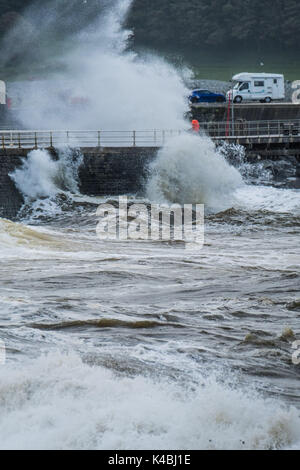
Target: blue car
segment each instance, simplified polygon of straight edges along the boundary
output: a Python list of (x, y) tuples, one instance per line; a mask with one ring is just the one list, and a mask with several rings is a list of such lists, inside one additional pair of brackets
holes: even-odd
[(220, 103), (222, 102), (226, 102), (226, 98), (223, 94), (211, 92), (211, 91), (203, 89), (194, 89), (189, 97), (189, 101), (192, 103), (211, 102), (216, 102)]

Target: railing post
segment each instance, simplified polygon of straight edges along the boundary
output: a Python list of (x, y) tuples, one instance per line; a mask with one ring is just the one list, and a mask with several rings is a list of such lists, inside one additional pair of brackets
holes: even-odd
[(156, 129), (154, 129), (154, 146), (156, 146), (157, 140)]
[(35, 147), (33, 148), (37, 149), (38, 147), (37, 137), (37, 133), (36, 132), (34, 133)]
[(67, 131), (67, 144), (69, 144), (69, 131)]
[(98, 146), (100, 149), (101, 145), (101, 131), (98, 131), (98, 135), (97, 133), (98, 137)]
[(50, 148), (53, 148), (53, 136), (51, 131), (50, 134)]
[(13, 135), (11, 131), (10, 136), (10, 147), (13, 147)]
[(133, 147), (137, 146), (136, 145), (136, 131), (133, 131)]
[(3, 132), (2, 134), (2, 145), (3, 151), (5, 148), (5, 138)]
[(164, 145), (165, 142), (165, 130), (163, 130), (162, 133), (162, 141)]
[(21, 140), (20, 133), (18, 133), (18, 144), (19, 150), (21, 147)]

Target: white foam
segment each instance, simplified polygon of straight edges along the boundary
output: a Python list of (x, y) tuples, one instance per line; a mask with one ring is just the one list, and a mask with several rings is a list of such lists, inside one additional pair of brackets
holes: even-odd
[(267, 186), (245, 185), (245, 186), (238, 188), (235, 193), (236, 201), (236, 207), (251, 210), (263, 210), (280, 213), (299, 213), (300, 209), (300, 191), (296, 189), (278, 188)]
[(74, 192), (78, 192), (78, 169), (82, 162), (82, 155), (74, 153), (72, 149), (65, 147), (58, 151), (58, 160), (53, 159), (47, 150), (34, 150), (29, 153), (27, 158), (23, 160), (23, 165), (15, 170), (10, 176), (27, 201), (33, 201), (37, 199), (55, 196), (59, 192), (66, 190)]
[(229, 164), (224, 157), (216, 151), (214, 143), (208, 138), (185, 133), (169, 140), (159, 152), (158, 156), (151, 169), (152, 174), (148, 183), (147, 192), (149, 199), (158, 202), (168, 202), (184, 204), (201, 203), (215, 210), (220, 210), (230, 207), (234, 200), (233, 194), (236, 189), (244, 184), (239, 171)]
[(0, 448), (5, 449), (210, 449), (268, 449), (295, 446), (299, 440), (300, 420), (297, 410), (284, 408), (279, 402), (266, 400), (262, 398), (217, 382), (214, 377), (204, 379), (199, 373), (197, 383), (191, 387), (144, 377), (120, 378), (102, 367), (85, 365), (76, 354), (52, 353), (24, 365), (14, 366), (10, 364), (1, 368), (0, 403), (1, 420), (0, 433)]
[(51, 157), (47, 151), (43, 150), (35, 150), (29, 153), (28, 158), (24, 159), (23, 164), (21, 168), (17, 168), (11, 176), (15, 182), (17, 187), (25, 197), (27, 197), (33, 200), (42, 197), (54, 196), (57, 193), (58, 189), (55, 183), (55, 179), (58, 171), (57, 164)]
[[(151, 167), (149, 181), (147, 187), (147, 195), (151, 201), (160, 202), (187, 204), (204, 203), (207, 209), (214, 211), (224, 210), (233, 207), (240, 209), (253, 211), (262, 210), (280, 213), (299, 213), (300, 207), (300, 192), (296, 189), (278, 188), (267, 186), (247, 184), (250, 164), (244, 161), (244, 155), (237, 149), (230, 149), (226, 146), (216, 150), (214, 143), (207, 137), (184, 133), (169, 140), (159, 152), (157, 158)], [(236, 164), (236, 168), (225, 159), (228, 152), (232, 154), (233, 150), (237, 154), (233, 160)], [(263, 175), (258, 174), (257, 178), (259, 182)]]

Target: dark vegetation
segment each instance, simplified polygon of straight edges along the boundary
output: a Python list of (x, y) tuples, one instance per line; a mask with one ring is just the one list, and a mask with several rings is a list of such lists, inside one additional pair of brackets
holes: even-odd
[(263, 51), (267, 49), (274, 49), (282, 51), (292, 49), (298, 52), (300, 33), (300, 0), (193, 0), (170, 0), (166, 1), (158, 0), (134, 0), (128, 20), (129, 25), (134, 29), (136, 45), (154, 46), (159, 48), (172, 47), (180, 49), (186, 49), (206, 47), (212, 50), (216, 49), (241, 48)]
[[(242, 60), (242, 54), (252, 56), (256, 59), (272, 54), (298, 61), (300, 37), (300, 0), (148, 0), (133, 0), (125, 26), (133, 30), (130, 47), (153, 49), (163, 54), (173, 53), (183, 56), (196, 65), (201, 62), (201, 54), (207, 57), (226, 57), (235, 56)], [(56, 42), (77, 31), (91, 22), (102, 8), (112, 4), (112, 0), (46, 0), (41, 3), (36, 0), (0, 0), (0, 41), (6, 37), (16, 24), (19, 30), (29, 30), (31, 41), (25, 46), (34, 51), (34, 39), (45, 26), (48, 41)], [(24, 56), (24, 43), (23, 52), (9, 55), (15, 68)], [(15, 41), (9, 37), (4, 44), (2, 51)], [(56, 22), (46, 21), (54, 13)], [(12, 66), (2, 59), (1, 66), (6, 67)], [(41, 21), (36, 21), (39, 14)], [(13, 47), (17, 51), (17, 43)]]
[[(156, 47), (163, 49), (167, 47), (186, 48), (205, 46), (223, 48), (231, 46), (244, 46), (263, 49), (267, 47), (284, 49), (297, 48), (299, 44), (300, 34), (300, 4), (299, 0), (225, 0), (134, 0), (130, 12), (128, 20), (128, 26), (134, 29), (136, 44)], [(78, 13), (78, 22), (82, 22), (94, 14), (95, 10), (105, 2), (97, 0), (48, 0), (49, 8), (54, 9), (59, 9), (62, 22), (68, 28), (72, 27), (68, 22), (68, 16), (72, 10)], [(32, 0), (0, 0), (0, 34), (3, 35), (20, 17), (26, 8), (34, 3)], [(74, 23), (72, 17), (73, 27), (79, 26)]]

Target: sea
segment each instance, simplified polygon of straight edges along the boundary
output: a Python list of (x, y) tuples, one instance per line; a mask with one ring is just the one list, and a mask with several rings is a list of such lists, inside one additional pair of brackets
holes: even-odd
[[(80, 192), (79, 170), (84, 161), (79, 149), (72, 147), (57, 148), (58, 158), (55, 162), (45, 149), (32, 150), (23, 164), (10, 175), (24, 198), (24, 204), (15, 221), (0, 218), (0, 449), (187, 449), (300, 449), (300, 269), (299, 231), (300, 223), (300, 198), (299, 163), (292, 157), (283, 156), (275, 161), (254, 159), (250, 163), (241, 147), (224, 145), (218, 148), (206, 135), (190, 135), (186, 119), (189, 70), (173, 65), (153, 53), (137, 53), (128, 49), (129, 32), (123, 26), (131, 1), (119, 0), (88, 29), (64, 42), (54, 76), (31, 82), (18, 90), (18, 121), (21, 129), (50, 130), (105, 130), (182, 129), (181, 134), (166, 141), (149, 169), (143, 192), (127, 195), (129, 205), (204, 204), (204, 240), (103, 239), (97, 230), (99, 205), (106, 203), (117, 207), (120, 195), (88, 196)], [(43, 71), (49, 70), (49, 56), (54, 62), (54, 53), (49, 54), (40, 21), (47, 17), (47, 25), (56, 24), (54, 10), (45, 15), (37, 15), (33, 38), (45, 60)], [(69, 104), (73, 101), (87, 104), (77, 110)], [(13, 44), (27, 44), (25, 38)], [(31, 13), (30, 24), (34, 24), (35, 16)]]
[(26, 200), (16, 222), (0, 218), (0, 335), (2, 347), (2, 363), (0, 367), (0, 449), (291, 449), (300, 447), (299, 369), (297, 348), (300, 337), (299, 250), (300, 194), (293, 161), (247, 163), (240, 148), (217, 150), (209, 138), (187, 134), (171, 139), (160, 151), (150, 171), (144, 194), (128, 195), (128, 202), (148, 205), (153, 202), (200, 203), (205, 205), (204, 244), (172, 240), (103, 240), (97, 234), (97, 207), (106, 202), (118, 204), (117, 196), (91, 197), (79, 193), (78, 170), (83, 160), (79, 156), (71, 168), (72, 149), (61, 149), (58, 161), (53, 161), (46, 150), (33, 150), (21, 168), (10, 175)]

